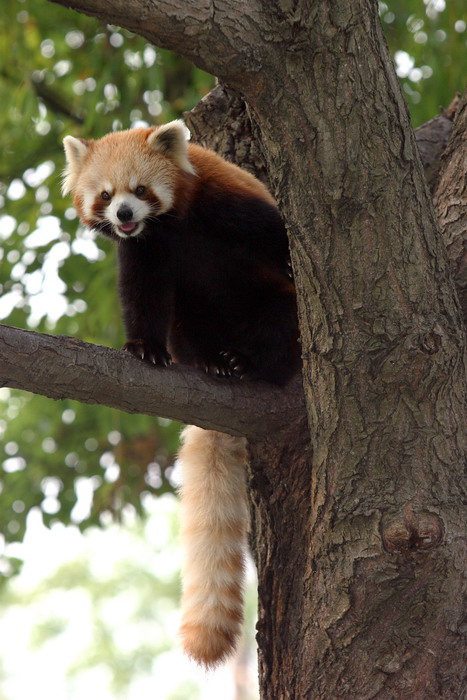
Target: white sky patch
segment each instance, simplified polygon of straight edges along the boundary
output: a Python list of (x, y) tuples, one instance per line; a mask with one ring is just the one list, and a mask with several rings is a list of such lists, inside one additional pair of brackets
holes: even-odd
[(412, 82), (418, 82), (423, 78), (423, 74), (422, 70), (418, 68), (415, 68), (410, 71), (409, 76), (409, 77)]
[(26, 188), (22, 180), (17, 178), (12, 180), (9, 186), (6, 194), (8, 198), (13, 201), (16, 201), (22, 198), (26, 193)]
[(61, 241), (54, 245), (46, 255), (42, 269), (25, 276), (24, 281), (26, 291), (30, 296), (29, 301), (31, 312), (27, 322), (34, 328), (46, 314), (49, 322), (54, 323), (65, 314), (68, 306), (68, 301), (65, 295), (66, 285), (60, 278), (58, 273), (59, 263), (68, 257), (71, 248), (68, 243)]
[(5, 240), (10, 237), (15, 229), (17, 223), (15, 218), (7, 214), (0, 216), (0, 240)]
[(9, 473), (13, 473), (24, 470), (26, 466), (26, 461), (21, 457), (11, 457), (5, 460), (4, 459), (2, 466), (5, 472)]
[(438, 14), (444, 11), (446, 6), (445, 0), (424, 0), (424, 4), (426, 5), (426, 15), (431, 19), (436, 19)]
[(44, 217), (40, 217), (37, 221), (37, 228), (24, 239), (25, 246), (29, 248), (36, 248), (47, 245), (52, 241), (60, 238), (61, 232), (60, 221), (57, 217), (51, 216), (46, 216)]
[(152, 46), (147, 45), (144, 49), (143, 53), (143, 57), (146, 67), (150, 67), (155, 63), (157, 56), (156, 52)]
[(14, 289), (0, 297), (0, 320), (8, 317), (11, 313), (18, 303), (22, 302), (23, 298), (22, 292), (18, 289)]
[(76, 480), (75, 485), (75, 490), (77, 498), (77, 501), (71, 512), (71, 518), (74, 523), (79, 523), (86, 519), (90, 515), (93, 499), (94, 491), (96, 487), (95, 479), (82, 477)]
[(31, 295), (35, 295), (40, 293), (42, 287), (43, 279), (43, 275), (42, 270), (36, 270), (31, 273), (25, 274), (22, 281), (26, 290), (27, 294)]
[(137, 119), (131, 123), (131, 128), (146, 128), (150, 126), (148, 122), (144, 120), (140, 119)]
[(11, 271), (11, 279), (15, 281), (18, 281), (22, 279), (26, 271), (26, 267), (22, 262), (18, 262), (20, 263), (15, 264)]
[(398, 76), (402, 78), (407, 77), (413, 68), (414, 68), (415, 62), (414, 58), (404, 51), (396, 51), (394, 57), (396, 65), (396, 72)]
[(68, 303), (66, 298), (60, 295), (44, 293), (40, 293), (28, 300), (31, 308), (31, 312), (27, 320), (27, 324), (32, 328), (36, 328), (42, 318), (46, 315), (50, 323), (54, 324), (65, 314), (68, 307)]
[(73, 49), (77, 49), (81, 47), (84, 43), (85, 39), (85, 35), (81, 31), (77, 30), (72, 30), (66, 34), (65, 39), (66, 43)]
[(50, 261), (57, 262), (61, 262), (68, 258), (70, 254), (70, 246), (68, 242), (64, 241), (60, 241), (54, 244), (50, 250), (47, 254), (46, 259)]
[(55, 168), (55, 164), (51, 161), (45, 161), (36, 168), (32, 168), (25, 171), (23, 175), (23, 178), (27, 185), (33, 188), (37, 188), (54, 172)]
[(59, 60), (54, 66), (54, 72), (55, 72), (57, 76), (61, 77), (65, 75), (71, 70), (72, 66), (72, 65), (71, 61), (67, 60)]
[(74, 254), (81, 254), (90, 262), (94, 262), (102, 259), (105, 257), (105, 253), (99, 249), (94, 240), (88, 237), (82, 236), (83, 237), (78, 237), (72, 241), (71, 249)]

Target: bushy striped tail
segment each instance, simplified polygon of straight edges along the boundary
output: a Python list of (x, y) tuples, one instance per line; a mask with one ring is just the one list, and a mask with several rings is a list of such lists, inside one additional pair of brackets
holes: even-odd
[(181, 638), (184, 650), (193, 659), (207, 667), (212, 667), (221, 662), (234, 651), (243, 621), (243, 595), (244, 559), (248, 526), (248, 513), (246, 501), (245, 468), (247, 461), (246, 440), (189, 425), (182, 433), (183, 444), (179, 456), (182, 468), (181, 509), (181, 530), (184, 552)]

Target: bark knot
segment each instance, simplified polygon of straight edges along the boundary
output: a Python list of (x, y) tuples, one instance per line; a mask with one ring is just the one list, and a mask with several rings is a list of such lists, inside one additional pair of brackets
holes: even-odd
[(440, 335), (435, 332), (425, 334), (420, 341), (420, 347), (422, 351), (428, 354), (434, 354), (438, 352), (441, 347), (442, 340)]
[(384, 523), (382, 527), (382, 538), (385, 549), (390, 553), (397, 552), (404, 553), (427, 550), (437, 547), (442, 543), (444, 536), (444, 528), (441, 518), (436, 514), (428, 512), (414, 512), (412, 505), (408, 505), (403, 512)]

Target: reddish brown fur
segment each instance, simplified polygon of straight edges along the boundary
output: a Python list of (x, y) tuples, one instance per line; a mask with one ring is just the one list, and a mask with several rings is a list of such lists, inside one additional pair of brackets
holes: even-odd
[(203, 148), (194, 144), (188, 143), (188, 154), (190, 162), (193, 164), (199, 177), (198, 188), (201, 189), (206, 182), (214, 183), (221, 189), (228, 190), (230, 193), (248, 197), (255, 196), (275, 206), (274, 199), (265, 186), (251, 174), (226, 161), (212, 151)]

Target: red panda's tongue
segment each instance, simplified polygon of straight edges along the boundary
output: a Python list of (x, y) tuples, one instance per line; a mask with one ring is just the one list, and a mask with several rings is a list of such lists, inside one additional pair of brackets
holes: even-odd
[(132, 232), (137, 226), (137, 222), (129, 222), (125, 223), (121, 223), (119, 227), (123, 232), (128, 233)]

